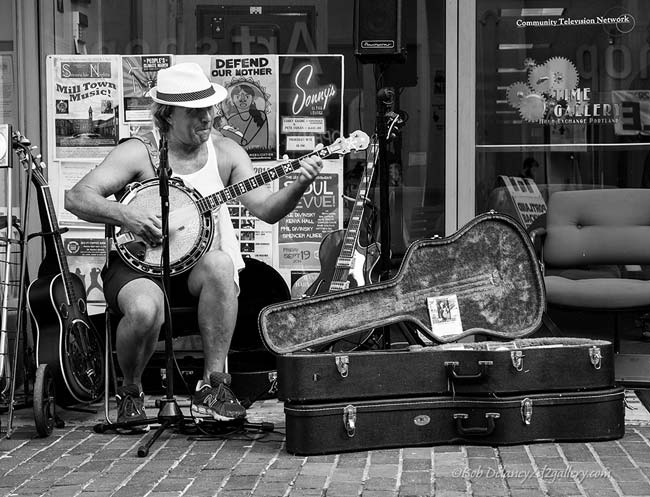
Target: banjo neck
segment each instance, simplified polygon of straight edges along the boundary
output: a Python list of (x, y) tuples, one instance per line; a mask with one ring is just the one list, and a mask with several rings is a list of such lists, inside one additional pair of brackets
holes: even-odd
[(222, 190), (206, 196), (197, 201), (197, 207), (202, 214), (216, 210), (219, 206), (248, 192), (293, 172), (300, 168), (300, 160), (310, 157), (317, 156), (324, 159), (336, 153), (340, 153), (340, 150), (333, 150), (334, 146), (327, 146), (293, 160), (268, 169), (267, 170), (227, 187)]
[[(252, 190), (297, 170), (300, 166), (300, 160), (309, 157), (316, 156), (324, 159), (335, 154), (343, 155), (353, 150), (364, 150), (369, 145), (369, 136), (358, 129), (347, 138), (339, 138), (329, 146), (318, 149), (306, 155), (271, 168), (205, 197), (177, 182), (170, 191), (173, 195), (175, 208), (169, 213), (169, 240), (174, 256), (171, 266), (171, 275), (179, 274), (192, 268), (211, 245), (214, 233), (211, 211), (215, 211), (219, 206)], [(139, 235), (120, 229), (118, 233), (113, 234), (114, 245), (122, 260), (133, 268), (146, 274), (161, 275), (162, 246), (149, 246)], [(119, 202), (138, 208), (150, 209), (157, 196), (158, 179), (153, 178), (133, 186)]]

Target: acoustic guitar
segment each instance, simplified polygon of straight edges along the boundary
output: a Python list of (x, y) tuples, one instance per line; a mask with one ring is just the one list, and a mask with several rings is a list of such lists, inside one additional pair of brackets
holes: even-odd
[[(364, 246), (360, 242), (360, 235), (363, 230), (365, 207), (368, 202), (368, 193), (372, 182), (374, 170), (374, 160), (370, 159), (367, 163), (359, 184), (356, 198), (349, 219), (347, 229), (329, 232), (322, 240), (319, 249), (319, 258), (321, 266), (320, 274), (305, 292), (306, 296), (311, 296), (365, 285), (377, 281), (373, 273), (380, 256), (379, 244), (374, 242)], [(373, 151), (371, 146), (371, 156), (374, 157)]]
[(57, 388), (57, 402), (64, 406), (79, 403), (87, 403), (97, 400), (103, 392), (104, 367), (100, 336), (87, 315), (86, 291), (83, 280), (76, 274), (70, 272), (49, 186), (43, 174), (44, 165), (33, 156), (27, 146), (19, 155), (25, 168), (31, 168), (31, 179), (36, 188), (40, 207), (44, 210), (41, 217), (47, 220), (42, 236), (50, 236), (58, 265), (58, 273), (42, 276), (33, 281), (27, 289), (27, 305), (34, 324), (37, 355), (37, 366), (44, 364), (54, 367), (55, 384), (64, 388)]

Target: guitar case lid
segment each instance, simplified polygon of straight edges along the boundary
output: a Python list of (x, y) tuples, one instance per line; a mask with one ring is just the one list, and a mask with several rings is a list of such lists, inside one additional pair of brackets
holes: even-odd
[[(409, 245), (396, 276), (382, 282), (268, 306), (259, 313), (258, 326), (265, 346), (274, 353), (284, 354), (334, 342), (358, 333), (400, 322), (410, 322), (432, 341), (446, 343), (477, 334), (508, 340), (525, 337), (533, 333), (540, 327), (546, 302), (543, 274), (529, 236), (521, 224), (510, 216), (489, 212), (476, 217), (450, 237), (418, 240)], [(454, 324), (444, 323), (434, 306), (441, 301), (451, 304)]]

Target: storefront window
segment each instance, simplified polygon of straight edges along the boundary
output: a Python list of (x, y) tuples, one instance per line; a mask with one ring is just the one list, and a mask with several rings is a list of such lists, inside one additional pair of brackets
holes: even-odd
[(0, 124), (9, 124), (13, 126), (17, 126), (17, 94), (15, 86), (16, 82), (16, 57), (14, 37), (14, 23), (13, 0), (0, 0), (0, 10), (3, 14), (0, 18)]
[[(378, 119), (385, 119), (388, 125), (395, 124), (390, 116), (400, 115), (399, 125), (390, 127), (391, 137), (387, 145), (387, 165), (389, 172), (390, 205), (383, 211), (390, 217), (391, 249), (394, 258), (399, 259), (411, 242), (422, 237), (445, 234), (445, 1), (405, 0), (383, 1), (378, 8), (398, 9), (406, 27), (401, 35), (407, 50), (406, 62), (364, 63), (357, 59), (353, 42), (354, 20), (354, 3), (347, 0), (304, 0), (299, 2), (261, 1), (254, 7), (243, 1), (213, 2), (201, 0), (160, 2), (153, 0), (125, 2), (118, 0), (103, 0), (99, 2), (73, 3), (73, 44), (60, 37), (56, 41), (57, 54), (73, 53), (134, 55), (139, 54), (206, 55), (261, 54), (343, 54), (343, 135), (360, 128), (371, 136), (377, 128)], [(347, 197), (354, 197), (364, 163), (360, 155), (352, 154), (344, 159), (344, 192)], [(377, 110), (377, 94), (383, 88), (389, 88), (395, 95), (390, 108)], [(280, 78), (295, 69), (288, 60), (279, 66)], [(327, 130), (327, 140), (336, 138), (337, 130)], [(353, 204), (345, 203), (344, 215), (349, 214)], [(379, 191), (370, 192), (377, 204)], [(387, 29), (373, 24), (371, 29)]]
[[(604, 0), (581, 2), (477, 0), (476, 37), (477, 54), (476, 69), (476, 212), (493, 208), (503, 210), (506, 185), (502, 176), (528, 178), (535, 182), (543, 199), (558, 189), (650, 187), (650, 93), (647, 82), (649, 53), (648, 11), (637, 2)], [(535, 212), (523, 213), (527, 225), (535, 219)]]

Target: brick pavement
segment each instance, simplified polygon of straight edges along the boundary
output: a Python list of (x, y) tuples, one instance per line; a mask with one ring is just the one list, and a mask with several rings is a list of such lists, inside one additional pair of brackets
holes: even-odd
[[(145, 458), (136, 457), (138, 447), (149, 435), (96, 434), (91, 427), (102, 418), (99, 414), (61, 412), (67, 425), (46, 438), (36, 438), (30, 409), (19, 410), (14, 424), (16, 430), (11, 439), (0, 439), (0, 495), (40, 496), (123, 497), (143, 496), (158, 497), (184, 496), (257, 497), (300, 497), (323, 496), (329, 497), (482, 496), (650, 496), (650, 415), (633, 394), (628, 392), (630, 408), (626, 412), (626, 436), (620, 440), (588, 443), (546, 443), (506, 447), (450, 446), (380, 450), (333, 455), (301, 457), (288, 454), (284, 447), (282, 404), (274, 400), (259, 401), (249, 410), (249, 420), (274, 422), (277, 431), (259, 436), (236, 434), (223, 439), (201, 440), (171, 430), (165, 431)], [(148, 398), (151, 414), (157, 412)], [(178, 400), (185, 413), (185, 400)], [(2, 423), (6, 426), (6, 415), (2, 414)]]

